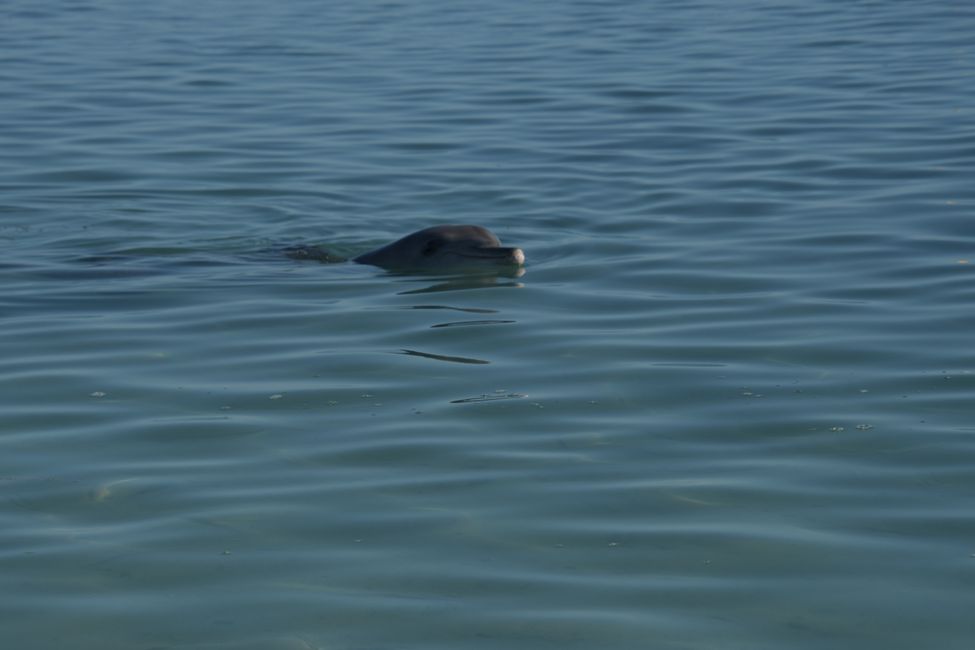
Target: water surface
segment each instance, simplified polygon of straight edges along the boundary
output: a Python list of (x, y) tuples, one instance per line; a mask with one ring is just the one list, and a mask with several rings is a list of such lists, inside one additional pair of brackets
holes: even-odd
[[(975, 337), (971, 323), (975, 298), (975, 11), (963, 3), (811, 2), (359, 2), (333, 6), (312, 2), (6, 2), (0, 27), (0, 575), (0, 646), (28, 649), (418, 649), (551, 648), (968, 650), (975, 631)], [(435, 223), (478, 223), (527, 252), (523, 277), (398, 276), (366, 265), (298, 262), (279, 253), (285, 245), (318, 244), (349, 256)]]

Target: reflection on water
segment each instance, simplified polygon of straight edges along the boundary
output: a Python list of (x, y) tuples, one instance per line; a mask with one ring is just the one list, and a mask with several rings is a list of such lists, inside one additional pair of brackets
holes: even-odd
[(450, 403), (456, 404), (467, 403), (473, 403), (502, 400), (517, 399), (525, 398), (526, 395), (518, 393), (507, 393), (503, 391), (498, 391), (493, 394), (483, 394), (478, 396), (467, 398), (451, 400)]
[(413, 350), (403, 349), (398, 354), (417, 356), (440, 361), (444, 361), (456, 363), (471, 364), (486, 364), (491, 363), (486, 360), (464, 357), (438, 354)]
[[(461, 275), (448, 278), (441, 278), (437, 283), (421, 288), (397, 292), (401, 295), (406, 295), (486, 288), (521, 288), (523, 284), (516, 282), (503, 282), (501, 278), (508, 278), (521, 277), (524, 273), (524, 269), (519, 269), (517, 273), (513, 271), (506, 273), (478, 274)], [(411, 284), (420, 280), (410, 280)]]
[(517, 322), (513, 320), (507, 320), (496, 319), (492, 320), (482, 320), (464, 321), (440, 323), (429, 326), (432, 328), (459, 327), (470, 326), (505, 324), (511, 324)]
[(403, 307), (403, 309), (430, 310), (437, 309), (462, 311), (472, 313), (497, 313), (497, 310), (480, 308), (459, 307), (440, 305), (412, 305)]

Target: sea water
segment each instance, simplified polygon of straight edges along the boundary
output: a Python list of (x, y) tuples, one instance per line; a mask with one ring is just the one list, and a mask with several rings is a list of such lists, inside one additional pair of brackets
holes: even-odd
[[(0, 647), (32, 650), (291, 649), (405, 650), (556, 649), (766, 650), (827, 648), (968, 650), (975, 639), (975, 5), (962, 2), (800, 1), (416, 2), (7, 0), (0, 13)], [(439, 222), (480, 224), (527, 253), (524, 275), (396, 275), (370, 266), (294, 261), (280, 252), (289, 245), (319, 245), (348, 257)]]

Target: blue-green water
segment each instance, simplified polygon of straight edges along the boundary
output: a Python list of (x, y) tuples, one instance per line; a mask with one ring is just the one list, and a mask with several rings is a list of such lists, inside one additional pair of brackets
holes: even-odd
[[(0, 645), (20, 649), (664, 649), (969, 649), (975, 637), (975, 8), (963, 2), (778, 1), (622, 2), (408, 2), (25, 0), (0, 5)], [(359, 265), (297, 262), (279, 253), (282, 246), (311, 242), (354, 254), (424, 226), (451, 222), (484, 224), (529, 257), (522, 278), (416, 277)]]

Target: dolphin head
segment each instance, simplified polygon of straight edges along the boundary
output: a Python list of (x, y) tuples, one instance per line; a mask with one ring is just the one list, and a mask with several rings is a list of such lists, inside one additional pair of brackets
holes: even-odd
[(501, 242), (493, 233), (482, 227), (474, 225), (439, 225), (417, 231), (383, 247), (354, 258), (355, 262), (374, 265), (393, 270), (407, 270), (434, 271), (503, 268), (518, 267), (524, 264), (525, 256), (521, 248), (501, 246)]

